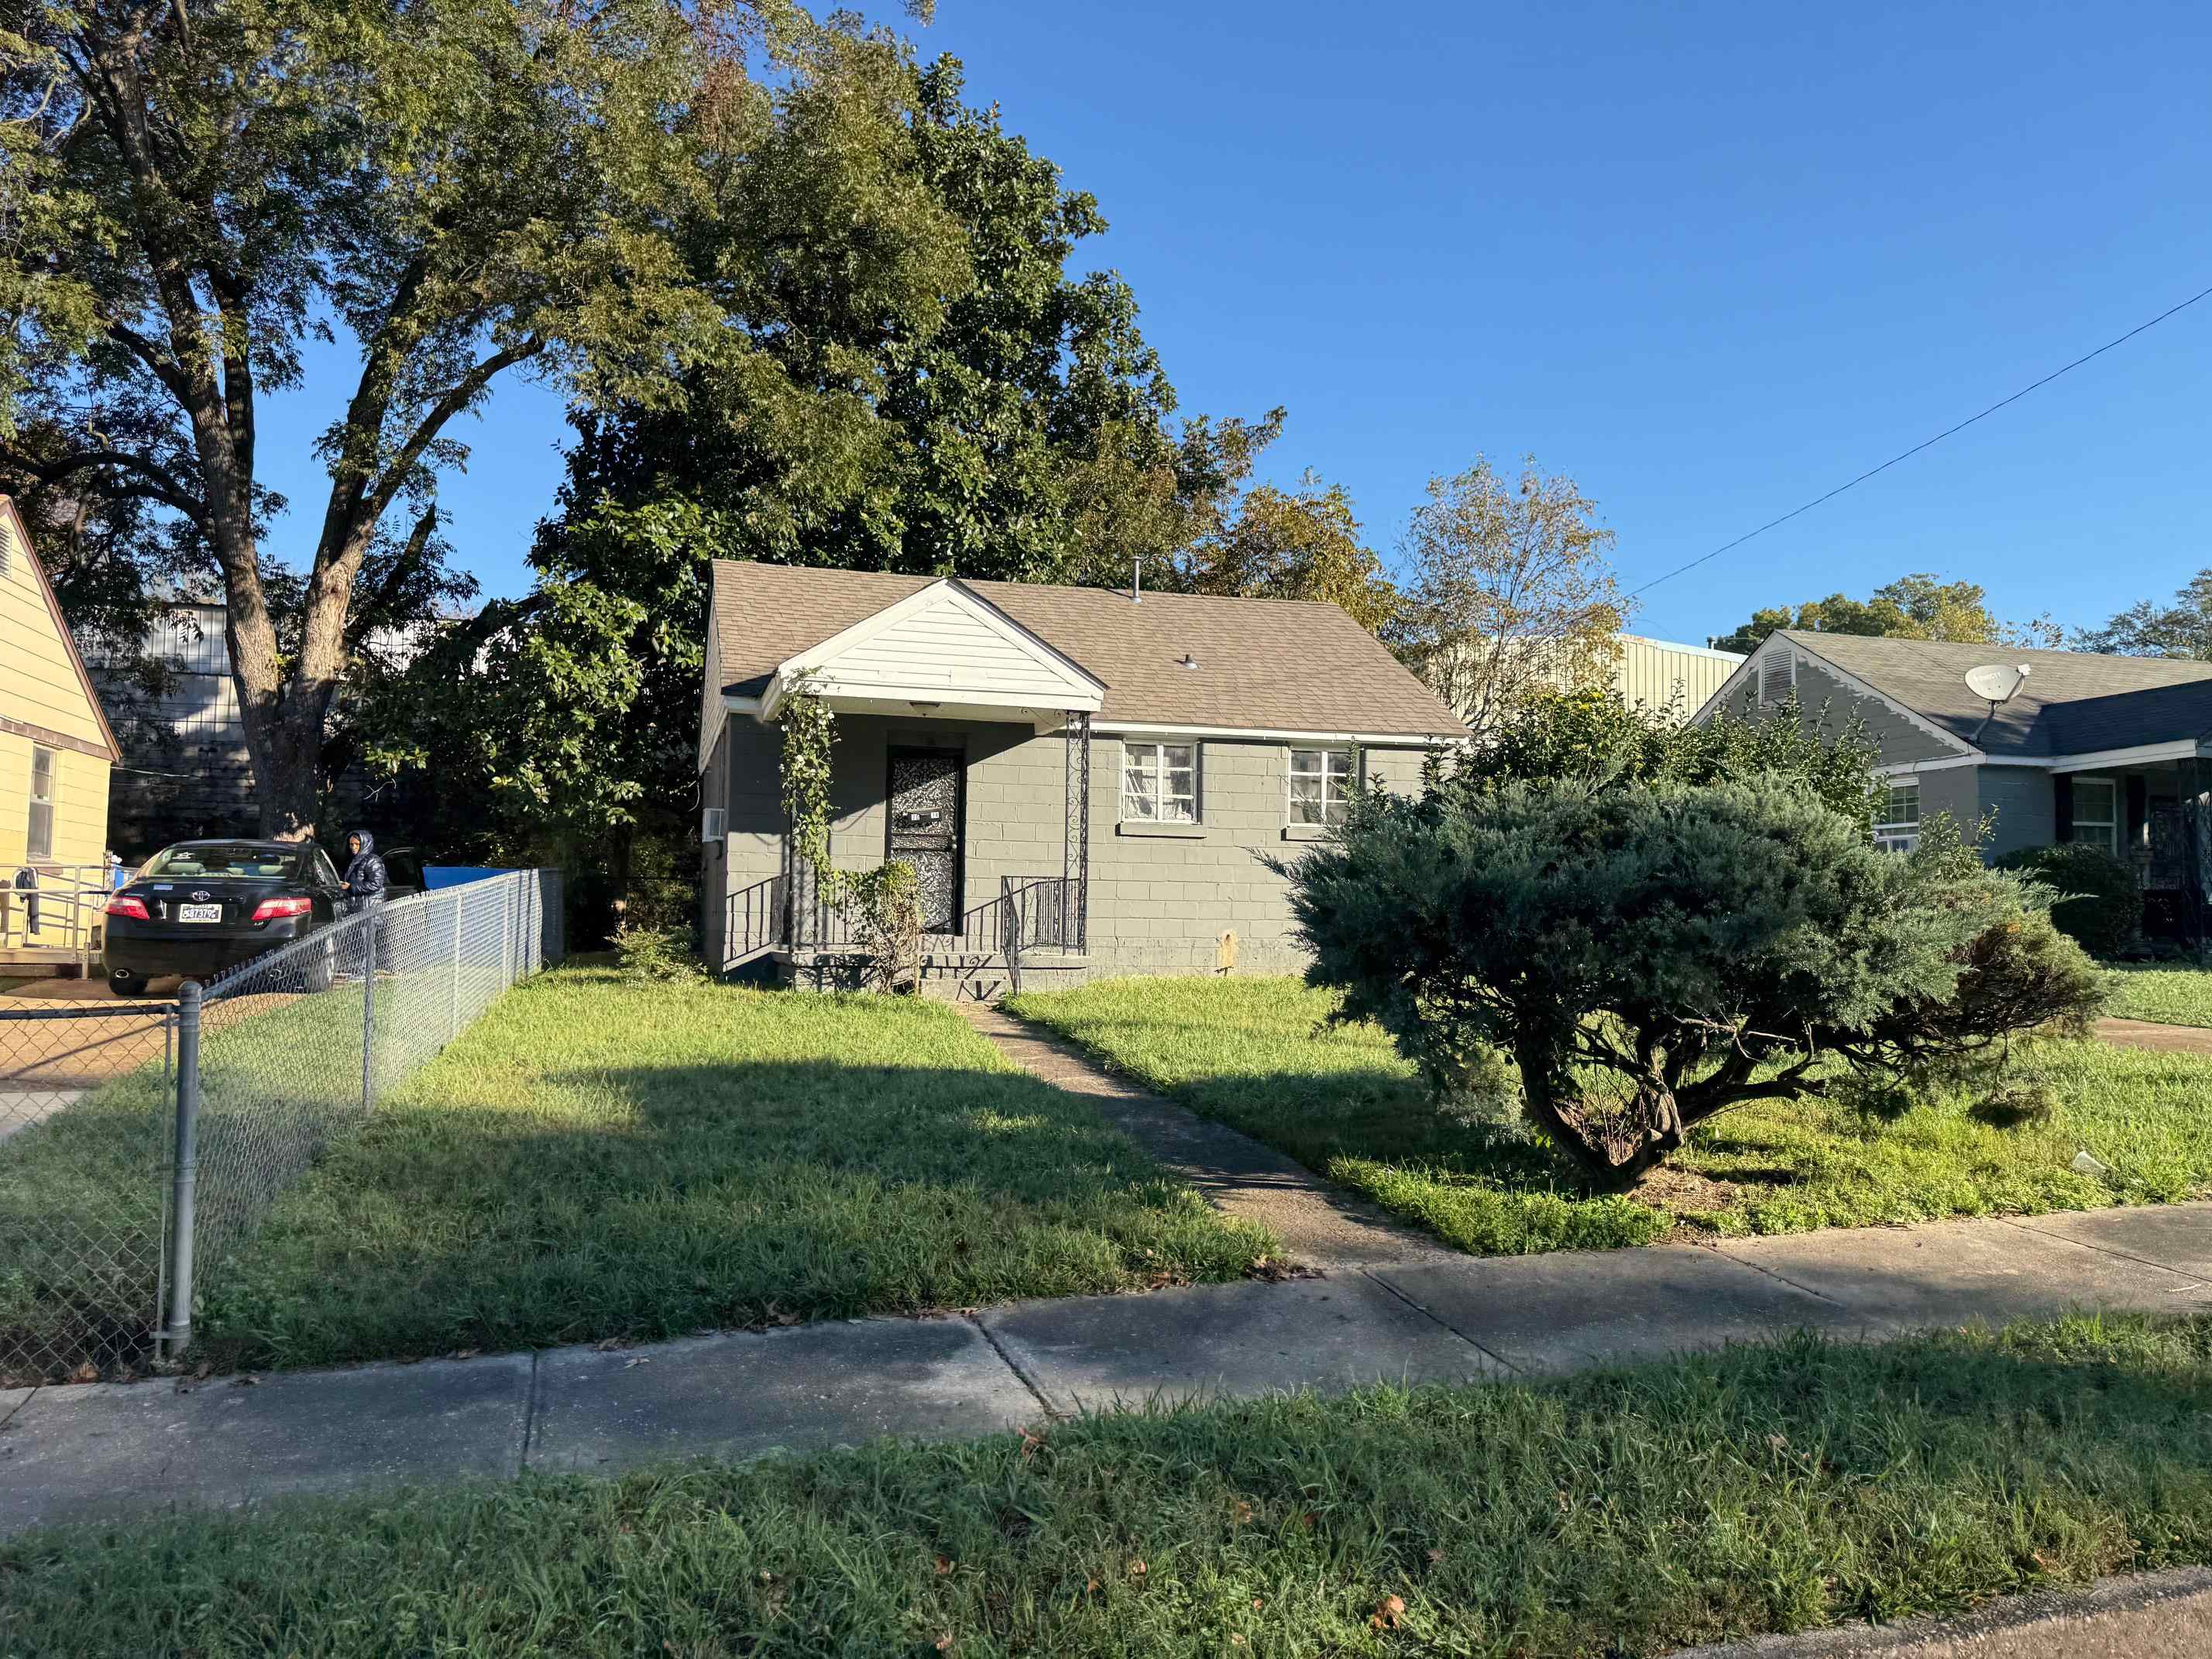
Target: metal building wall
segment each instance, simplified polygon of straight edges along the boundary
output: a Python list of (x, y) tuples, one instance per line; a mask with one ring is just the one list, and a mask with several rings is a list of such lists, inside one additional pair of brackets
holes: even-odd
[(1625, 635), (1620, 637), (1621, 654), (1615, 671), (1615, 688), (1628, 704), (1672, 709), (1685, 719), (1697, 712), (1744, 659), (1742, 656), (1699, 647)]

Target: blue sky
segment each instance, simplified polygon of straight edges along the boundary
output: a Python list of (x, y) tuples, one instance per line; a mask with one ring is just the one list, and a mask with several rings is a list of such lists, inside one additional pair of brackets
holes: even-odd
[[(921, 45), (963, 58), (970, 90), (1099, 199), (1114, 228), (1084, 254), (1127, 276), (1187, 412), (1291, 414), (1264, 471), (1285, 483), (1310, 466), (1351, 489), (1373, 544), (1389, 555), (1430, 476), (1527, 453), (1579, 480), (1618, 535), (1614, 563), (1632, 587), (1791, 508), (2212, 283), (2211, 9), (2197, 6), (1399, 5), (1385, 10), (1284, 0), (1089, 6), (945, 0)], [(2000, 614), (2088, 623), (2212, 564), (2212, 300), (1853, 493), (1645, 595), (1639, 630), (1691, 641), (1731, 628), (1755, 605), (1869, 588), (1913, 569), (1983, 583)], [(495, 593), (526, 586), (520, 556), (559, 479), (560, 406), (547, 392), (507, 385), (466, 437), (476, 454), (442, 492), (464, 560)], [(310, 441), (338, 394), (303, 393), (264, 430), (271, 483), (314, 500)]]

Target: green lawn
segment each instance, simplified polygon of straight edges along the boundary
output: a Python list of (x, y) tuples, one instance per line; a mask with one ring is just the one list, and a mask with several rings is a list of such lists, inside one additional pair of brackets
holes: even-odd
[(239, 1260), (216, 1273), (198, 1326), (208, 1355), (223, 1365), (307, 1364), (617, 1337), (659, 1339), (695, 1329), (1234, 1278), (1275, 1247), (1261, 1230), (1225, 1221), (1081, 1103), (1015, 1070), (950, 1009), (905, 1000), (764, 993), (726, 985), (639, 985), (602, 966), (550, 972), (514, 989), (279, 1200), (269, 1222)]
[(477, 1492), (280, 1503), (262, 1511), (50, 1532), (0, 1541), (0, 1651), (30, 1654), (873, 1655), (1164, 1656), (1452, 1653), (1509, 1659), (1588, 1659), (1840, 1621), (1962, 1609), (2009, 1592), (2212, 1559), (2212, 1323), (2081, 1319), (1868, 1348), (1805, 1338), (1572, 1380), (1297, 1397), (1086, 1418), (1043, 1432), (934, 1447), (886, 1441), (838, 1454), (647, 1469), (614, 1481), (548, 1477)]
[(2109, 999), (2106, 1013), (2116, 1018), (2194, 1026), (2212, 1026), (2212, 969), (2188, 967), (2145, 965), (2108, 968), (2103, 975)]
[[(1322, 1026), (1331, 1000), (1289, 979), (1127, 979), (1015, 1000), (1014, 1012), (1067, 1035), (1115, 1066), (1204, 1113), (1242, 1128), (1462, 1249), (1485, 1255), (1647, 1243), (1680, 1225), (1730, 1235), (2178, 1200), (2212, 1190), (2212, 1062), (2085, 1042), (2045, 1044), (2030, 1059), (2062, 1103), (2051, 1121), (2005, 1129), (1976, 1121), (1965, 1097), (1928, 1102), (1893, 1122), (1820, 1101), (1745, 1105), (1700, 1128), (1687, 1152), (1638, 1198), (1588, 1194), (1538, 1146), (1499, 1142), (1437, 1112), (1379, 1030)], [(2083, 1148), (2112, 1167), (2110, 1177), (2083, 1176), (2068, 1166)]]

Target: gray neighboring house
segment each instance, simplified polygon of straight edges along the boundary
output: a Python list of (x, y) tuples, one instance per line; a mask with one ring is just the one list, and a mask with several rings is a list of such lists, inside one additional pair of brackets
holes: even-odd
[(704, 872), (702, 932), (708, 961), (720, 968), (823, 983), (851, 957), (848, 920), (820, 901), (811, 871), (794, 859), (780, 799), (781, 701), (803, 685), (836, 712), (831, 859), (859, 871), (901, 857), (921, 873), (925, 907), (925, 991), (989, 998), (1018, 973), (1030, 983), (1068, 984), (1094, 974), (1296, 969), (1285, 884), (1264, 862), (1322, 836), (1351, 785), (1413, 789), (1431, 746), (1465, 739), (1465, 727), (1380, 644), (1333, 605), (1146, 593), (717, 562), (713, 571), (699, 740)]
[[(1943, 811), (1965, 826), (1993, 817), (1990, 856), (2062, 842), (2092, 842), (2134, 865), (2157, 915), (2160, 894), (2187, 900), (2192, 911), (2200, 897), (2191, 808), (2212, 782), (2212, 663), (1784, 630), (1771, 635), (1698, 712), (1700, 720), (1723, 708), (1749, 714), (1780, 703), (1794, 690), (1806, 718), (1860, 716), (1880, 746), (1879, 772), (1889, 787), (1876, 838), (1894, 848), (1914, 845), (1923, 820)], [(2027, 668), (2020, 690), (1994, 711), (1965, 684), (1967, 672), (1987, 664)]]

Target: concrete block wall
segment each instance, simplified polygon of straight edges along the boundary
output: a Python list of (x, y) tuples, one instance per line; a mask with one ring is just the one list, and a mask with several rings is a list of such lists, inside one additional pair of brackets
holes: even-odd
[[(1288, 824), (1288, 743), (1211, 738), (1200, 742), (1200, 824), (1183, 828), (1119, 823), (1123, 741), (1103, 733), (1091, 744), (1089, 939), (1092, 973), (1213, 972), (1223, 932), (1237, 933), (1238, 972), (1297, 972), (1305, 958), (1291, 939), (1285, 878), (1267, 866), (1269, 859), (1295, 860), (1305, 843)], [(1060, 732), (1038, 733), (1026, 725), (915, 720), (871, 715), (839, 716), (832, 781), (832, 856), (842, 868), (871, 868), (884, 858), (890, 748), (946, 746), (963, 752), (967, 768), (963, 908), (971, 910), (1000, 896), (1002, 878), (1058, 877), (1063, 866), (1067, 742)], [(726, 889), (732, 891), (778, 873), (783, 822), (776, 782), (780, 734), (741, 716), (730, 721)], [(1407, 792), (1419, 787), (1423, 750), (1413, 746), (1364, 750), (1361, 773), (1371, 784)]]

